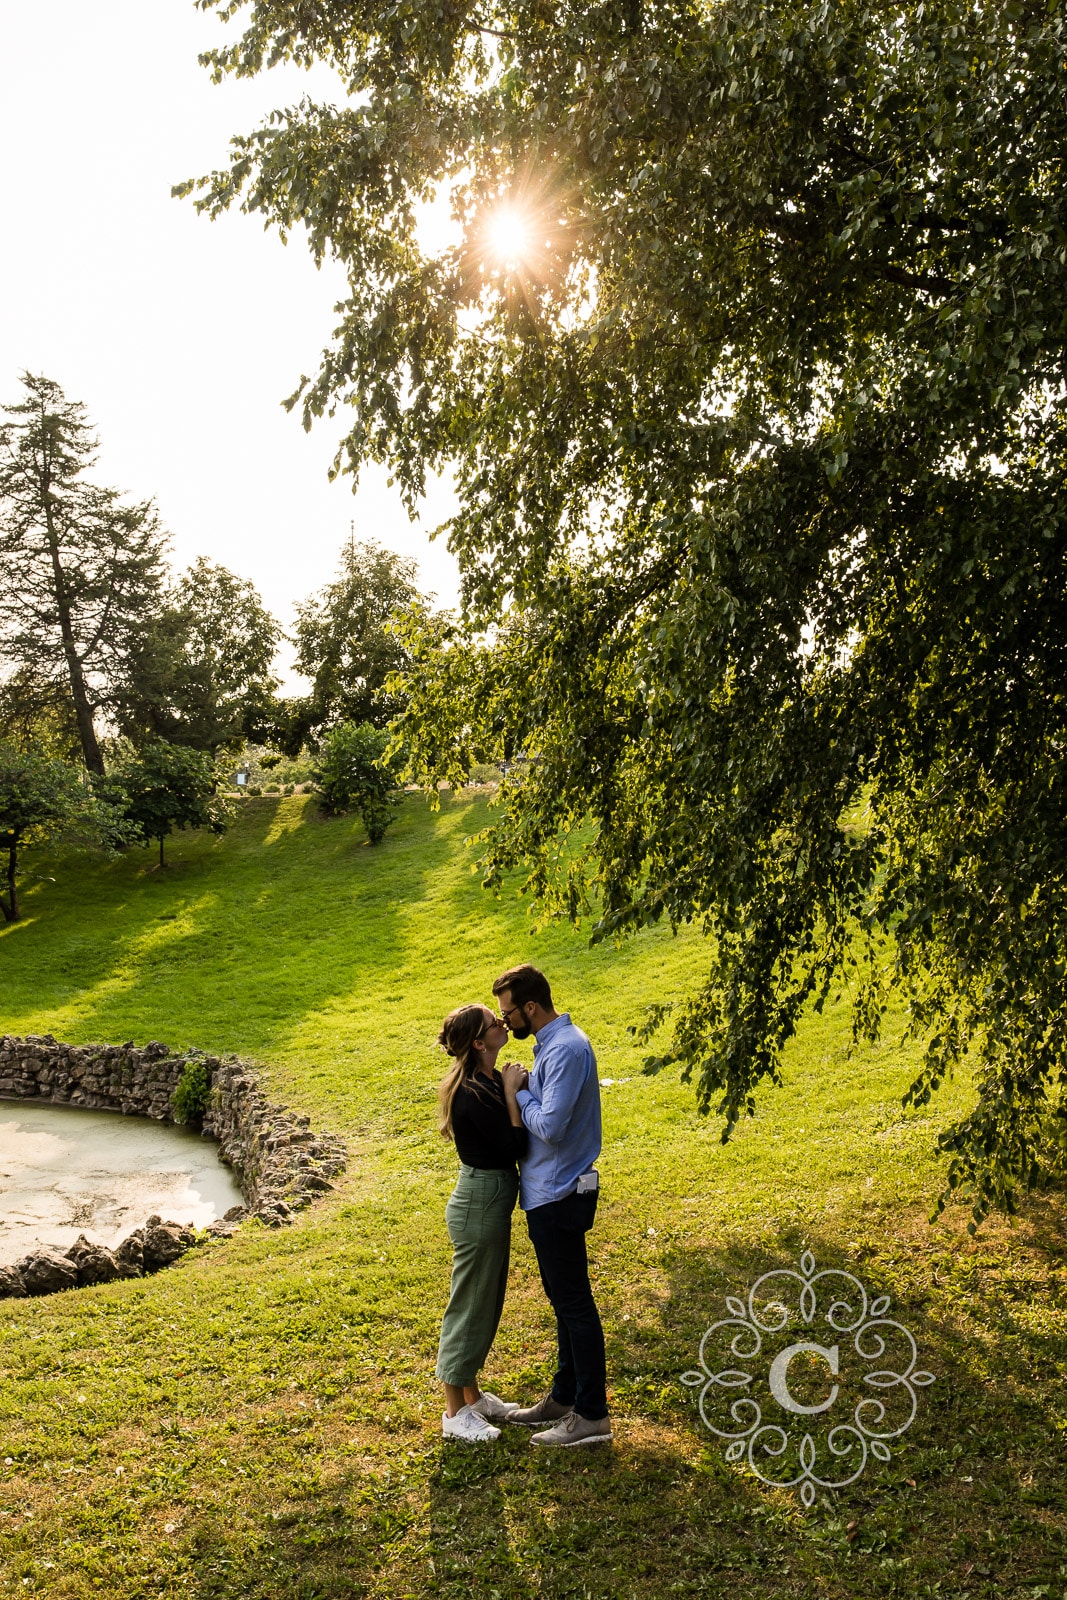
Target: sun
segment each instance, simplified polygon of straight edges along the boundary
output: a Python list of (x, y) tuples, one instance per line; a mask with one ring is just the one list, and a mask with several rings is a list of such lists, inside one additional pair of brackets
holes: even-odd
[(486, 238), (492, 254), (501, 265), (514, 266), (522, 264), (530, 255), (533, 245), (533, 227), (531, 219), (523, 212), (510, 205), (501, 207), (489, 216), (486, 228)]

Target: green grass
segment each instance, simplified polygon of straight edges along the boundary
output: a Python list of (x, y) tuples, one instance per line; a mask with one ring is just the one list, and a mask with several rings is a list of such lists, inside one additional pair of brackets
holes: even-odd
[[(322, 821), (302, 797), (249, 801), (228, 837), (182, 836), (168, 844), (169, 870), (154, 873), (148, 851), (110, 863), (52, 862), (26, 897), (26, 921), (0, 933), (0, 1029), (80, 1040), (152, 1039), (244, 1054), (260, 1062), (278, 1098), (349, 1138), (352, 1164), (337, 1193), (282, 1234), (251, 1227), (154, 1278), (0, 1307), (0, 1592), (64, 1596), (455, 1597), (835, 1597), (1067, 1595), (1063, 1439), (1067, 1424), (1067, 1295), (1060, 1200), (1034, 1202), (1014, 1230), (997, 1223), (971, 1242), (956, 1211), (933, 1227), (925, 1220), (943, 1175), (931, 1152), (937, 1129), (968, 1100), (961, 1082), (922, 1117), (899, 1110), (911, 1062), (891, 1041), (847, 1059), (844, 1006), (809, 1021), (788, 1055), (785, 1087), (761, 1095), (759, 1114), (726, 1148), (676, 1080), (643, 1078), (626, 1028), (646, 1002), (680, 994), (701, 966), (699, 940), (657, 929), (619, 950), (589, 948), (580, 932), (533, 929), (523, 902), (482, 892), (463, 841), (485, 817), (480, 797), (448, 799), (436, 817), (413, 798), (379, 850), (366, 849), (358, 823)], [(442, 1447), (433, 1361), (450, 1257), (442, 1219), (455, 1156), (433, 1133), (434, 1091), (443, 1064), (432, 1042), (443, 1013), (462, 1000), (487, 997), (495, 973), (518, 959), (535, 959), (597, 1047), (604, 1090), (603, 1202), (591, 1245), (605, 1322), (617, 1447), (601, 1454), (536, 1455), (519, 1429), (488, 1451)], [(774, 1264), (793, 1264), (803, 1244), (889, 1293), (938, 1378), (894, 1460), (809, 1511), (724, 1462), (679, 1380), (728, 1294)], [(520, 1220), (508, 1306), (486, 1382), (505, 1396), (535, 1398), (550, 1377), (550, 1321)]]

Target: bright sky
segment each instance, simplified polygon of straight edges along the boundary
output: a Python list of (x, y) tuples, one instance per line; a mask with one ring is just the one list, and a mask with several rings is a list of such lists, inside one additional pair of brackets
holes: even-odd
[(274, 108), (302, 97), (331, 98), (334, 80), (287, 69), (215, 88), (196, 56), (231, 32), (188, 0), (0, 0), (0, 154), (6, 223), (0, 257), (0, 402), (21, 397), (20, 371), (44, 372), (86, 406), (102, 441), (96, 480), (156, 503), (171, 534), (176, 565), (204, 554), (251, 579), (284, 625), (292, 619), (292, 603), (331, 579), (353, 518), (357, 538), (372, 538), (419, 561), (421, 585), (449, 604), (456, 594), (456, 568), (441, 539), (431, 544), (427, 534), (450, 512), (451, 498), (440, 486), (428, 497), (420, 524), (412, 525), (383, 473), (368, 471), (355, 498), (349, 477), (330, 485), (326, 475), (344, 419), (320, 422), (309, 436), (281, 404), (328, 342), (345, 279), (335, 267), (317, 272), (299, 235), (286, 246), (256, 218), (230, 215), (213, 223), (170, 195), (171, 184), (224, 165), (230, 135), (250, 130)]

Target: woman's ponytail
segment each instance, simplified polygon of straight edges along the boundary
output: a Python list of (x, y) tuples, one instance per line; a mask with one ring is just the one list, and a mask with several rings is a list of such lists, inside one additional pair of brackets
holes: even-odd
[(438, 1042), (455, 1061), (439, 1086), (439, 1129), (443, 1138), (453, 1139), (452, 1110), (456, 1093), (463, 1084), (470, 1081), (477, 1069), (477, 1053), (473, 1048), (475, 1040), (481, 1038), (487, 1030), (485, 1006), (475, 1003), (460, 1006), (446, 1017), (439, 1033)]

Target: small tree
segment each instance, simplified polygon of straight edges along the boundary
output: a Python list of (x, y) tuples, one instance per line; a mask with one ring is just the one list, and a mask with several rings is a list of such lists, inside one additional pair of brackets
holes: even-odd
[(217, 775), (214, 761), (207, 753), (157, 741), (136, 754), (126, 753), (108, 769), (107, 791), (143, 840), (159, 840), (159, 867), (164, 867), (164, 839), (176, 829), (205, 827), (218, 834), (226, 830), (230, 811), (217, 792)]
[(401, 799), (393, 763), (385, 757), (390, 735), (368, 724), (345, 723), (326, 734), (315, 777), (321, 797), (322, 809), (331, 815), (357, 810), (366, 827), (370, 844), (377, 845), (395, 818)]
[(20, 919), (17, 877), (20, 852), (27, 847), (44, 845), (60, 837), (75, 837), (87, 842), (105, 842), (114, 835), (113, 818), (101, 800), (92, 793), (77, 770), (62, 760), (50, 758), (39, 751), (22, 751), (10, 743), (0, 743), (0, 847), (7, 855), (7, 897), (0, 896), (0, 911), (8, 924)]

